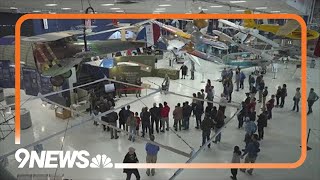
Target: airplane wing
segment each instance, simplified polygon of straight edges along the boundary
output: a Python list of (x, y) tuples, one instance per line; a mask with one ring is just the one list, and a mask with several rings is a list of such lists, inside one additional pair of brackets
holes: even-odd
[(91, 41), (90, 48), (92, 49), (90, 50), (99, 54), (107, 54), (115, 52), (117, 52), (130, 49), (134, 49), (142, 47), (144, 47), (148, 44), (146, 42), (142, 41), (130, 41), (112, 40), (109, 40), (105, 41)]
[(162, 28), (166, 29), (168, 31), (178, 36), (186, 39), (190, 39), (191, 38), (191, 34), (183, 32), (182, 30), (169, 25), (167, 25), (155, 20), (151, 20), (151, 22), (158, 25)]
[(80, 34), (84, 33), (82, 31), (74, 30), (68, 30), (70, 31), (65, 31), (49, 33), (33, 36), (30, 37), (26, 37), (21, 39), (22, 41), (31, 42), (43, 42), (56, 41), (65, 38)]
[(288, 21), (285, 25), (280, 27), (276, 34), (276, 35), (280, 36), (284, 36), (289, 34), (293, 32), (295, 30), (300, 27), (300, 25), (297, 21), (293, 20), (288, 20)]
[[(91, 33), (85, 36), (92, 36), (100, 34), (108, 33), (109, 32), (113, 32), (121, 30), (123, 30), (135, 28), (139, 28), (139, 27), (144, 25), (152, 21), (150, 20), (144, 20), (146, 21), (142, 21), (129, 26), (119, 27), (107, 30), (97, 32)], [(79, 36), (82, 37), (84, 36)]]
[(76, 65), (80, 64), (83, 59), (81, 58), (67, 58), (59, 61), (59, 64), (54, 65), (48, 69), (43, 71), (41, 75), (53, 77), (66, 73), (71, 70), (70, 69)]

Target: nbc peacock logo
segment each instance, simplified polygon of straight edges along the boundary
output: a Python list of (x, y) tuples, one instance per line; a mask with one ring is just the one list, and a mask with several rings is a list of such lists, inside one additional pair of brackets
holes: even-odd
[(111, 158), (104, 154), (101, 155), (100, 154), (96, 155), (96, 156), (92, 158), (90, 165), (91, 168), (111, 168), (113, 167), (113, 163), (111, 163)]

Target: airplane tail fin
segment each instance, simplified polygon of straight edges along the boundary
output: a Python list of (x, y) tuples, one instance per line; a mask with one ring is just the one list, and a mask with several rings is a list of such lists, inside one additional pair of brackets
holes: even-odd
[[(244, 26), (247, 27), (252, 28), (256, 27), (256, 23), (255, 22), (253, 19), (245, 19), (244, 22)], [(248, 10), (244, 11), (245, 14), (252, 14), (252, 11)]]

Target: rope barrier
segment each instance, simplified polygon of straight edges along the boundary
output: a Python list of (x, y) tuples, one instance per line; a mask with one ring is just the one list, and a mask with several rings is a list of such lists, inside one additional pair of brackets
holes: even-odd
[[(192, 155), (190, 159), (185, 162), (187, 163), (191, 163), (200, 153), (203, 150), (207, 147), (218, 134), (220, 134), (227, 125), (240, 111), (240, 109), (238, 110), (225, 122), (224, 126), (219, 129), (211, 138)], [(174, 180), (184, 169), (181, 168), (177, 170), (169, 180)]]
[(170, 130), (179, 138), (193, 151), (194, 151), (194, 148), (187, 143), (183, 138), (170, 127)]

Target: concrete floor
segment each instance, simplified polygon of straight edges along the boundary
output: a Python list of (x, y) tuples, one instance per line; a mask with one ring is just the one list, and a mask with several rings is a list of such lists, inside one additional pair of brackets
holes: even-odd
[[(269, 88), (269, 97), (276, 92), (276, 86), (286, 83), (288, 88), (288, 95), (284, 109), (275, 108), (273, 112), (273, 119), (269, 121), (268, 126), (265, 130), (265, 139), (260, 142), (261, 146), (257, 162), (266, 163), (273, 163), (294, 162), (298, 160), (301, 152), (300, 145), (301, 124), (300, 113), (292, 112), (293, 98), (296, 87), (300, 87), (300, 70), (296, 70), (294, 65), (289, 65), (287, 70), (284, 65), (279, 65), (279, 71), (275, 80), (270, 68), (264, 77), (266, 84)], [(65, 139), (61, 134), (42, 143), (45, 150), (59, 150), (64, 142), (63, 150), (86, 150), (92, 154), (104, 153), (110, 157), (113, 163), (121, 163), (130, 146), (134, 147), (140, 162), (145, 162), (145, 142), (139, 140), (134, 143), (129, 142), (126, 135), (121, 134), (118, 140), (110, 140), (110, 134), (103, 131), (101, 126), (93, 126), (92, 121), (67, 131)], [(239, 172), (239, 179), (264, 180), (280, 180), (284, 179), (297, 180), (314, 180), (320, 178), (319, 166), (320, 153), (319, 144), (320, 138), (319, 101), (314, 104), (314, 113), (308, 116), (308, 127), (312, 129), (308, 145), (314, 148), (308, 152), (308, 156), (304, 164), (296, 169), (255, 169), (253, 177)], [(14, 145), (14, 133), (0, 143), (0, 155), (5, 154), (17, 148), (22, 147), (66, 128), (67, 120), (62, 120), (55, 117), (54, 110), (41, 106), (41, 99), (26, 102), (23, 107), (31, 111), (33, 127), (22, 131), (21, 145)], [(63, 175), (67, 178), (78, 179), (103, 179), (107, 180), (126, 179), (121, 169), (81, 169), (77, 168), (67, 169), (48, 169), (30, 168), (17, 169), (18, 164), (13, 155), (8, 157), (9, 162), (6, 168), (14, 175), (28, 173), (54, 174)], [(237, 145), (244, 148), (243, 140), (245, 133), (243, 129), (237, 129), (237, 120), (233, 119), (222, 132), (222, 142), (200, 153), (193, 162), (201, 162), (224, 163), (231, 162), (233, 147)], [(170, 90), (181, 94), (190, 96), (194, 93), (205, 87), (205, 83), (201, 83), (201, 72), (205, 73), (204, 79), (211, 79), (215, 87), (216, 95), (222, 93), (222, 85), (214, 80), (219, 79), (223, 66), (204, 61), (200, 61), (203, 68), (197, 67), (196, 79), (192, 81), (188, 78), (184, 80), (171, 80)], [(230, 180), (230, 169), (209, 169), (207, 170), (184, 170), (176, 179), (201, 179)], [(139, 112), (145, 104), (150, 108), (154, 102), (158, 103), (167, 101), (171, 109), (170, 114), (172, 118), (172, 112), (175, 105), (191, 99), (179, 97), (171, 94), (165, 95), (157, 93), (131, 105), (133, 111)], [(163, 134), (155, 134), (157, 142), (190, 153), (191, 149), (173, 132), (169, 131)], [(190, 146), (197, 150), (201, 144), (201, 131), (194, 128), (196, 121), (191, 118), (189, 131), (177, 132)], [(185, 162), (189, 159), (167, 150), (161, 149), (158, 155), (158, 163), (164, 163)], [(308, 91), (312, 86), (320, 96), (319, 69), (308, 69)], [(141, 179), (169, 179), (177, 169), (158, 169), (155, 177), (148, 177), (144, 170), (140, 170)], [(245, 89), (233, 93), (233, 101), (240, 103), (245, 98), (245, 94), (248, 90), (247, 78), (245, 84)], [(144, 83), (150, 83), (152, 87), (158, 87), (154, 84), (161, 84), (163, 79), (154, 77), (141, 78)], [(118, 101), (117, 106), (124, 104), (136, 99), (133, 94), (127, 98), (122, 98)], [(69, 126), (80, 122), (89, 117), (88, 115), (70, 119)], [(229, 118), (237, 109), (228, 107), (226, 113)], [(158, 67), (167, 66), (168, 62), (163, 60), (159, 62)], [(13, 93), (13, 89), (5, 89), (5, 94)], [(247, 76), (253, 69), (243, 69)], [(28, 98), (22, 90), (22, 101)], [(142, 92), (143, 96), (152, 91)], [(174, 122), (170, 117), (170, 127)], [(176, 64), (175, 69), (180, 67)], [(219, 100), (216, 96), (214, 100)]]

